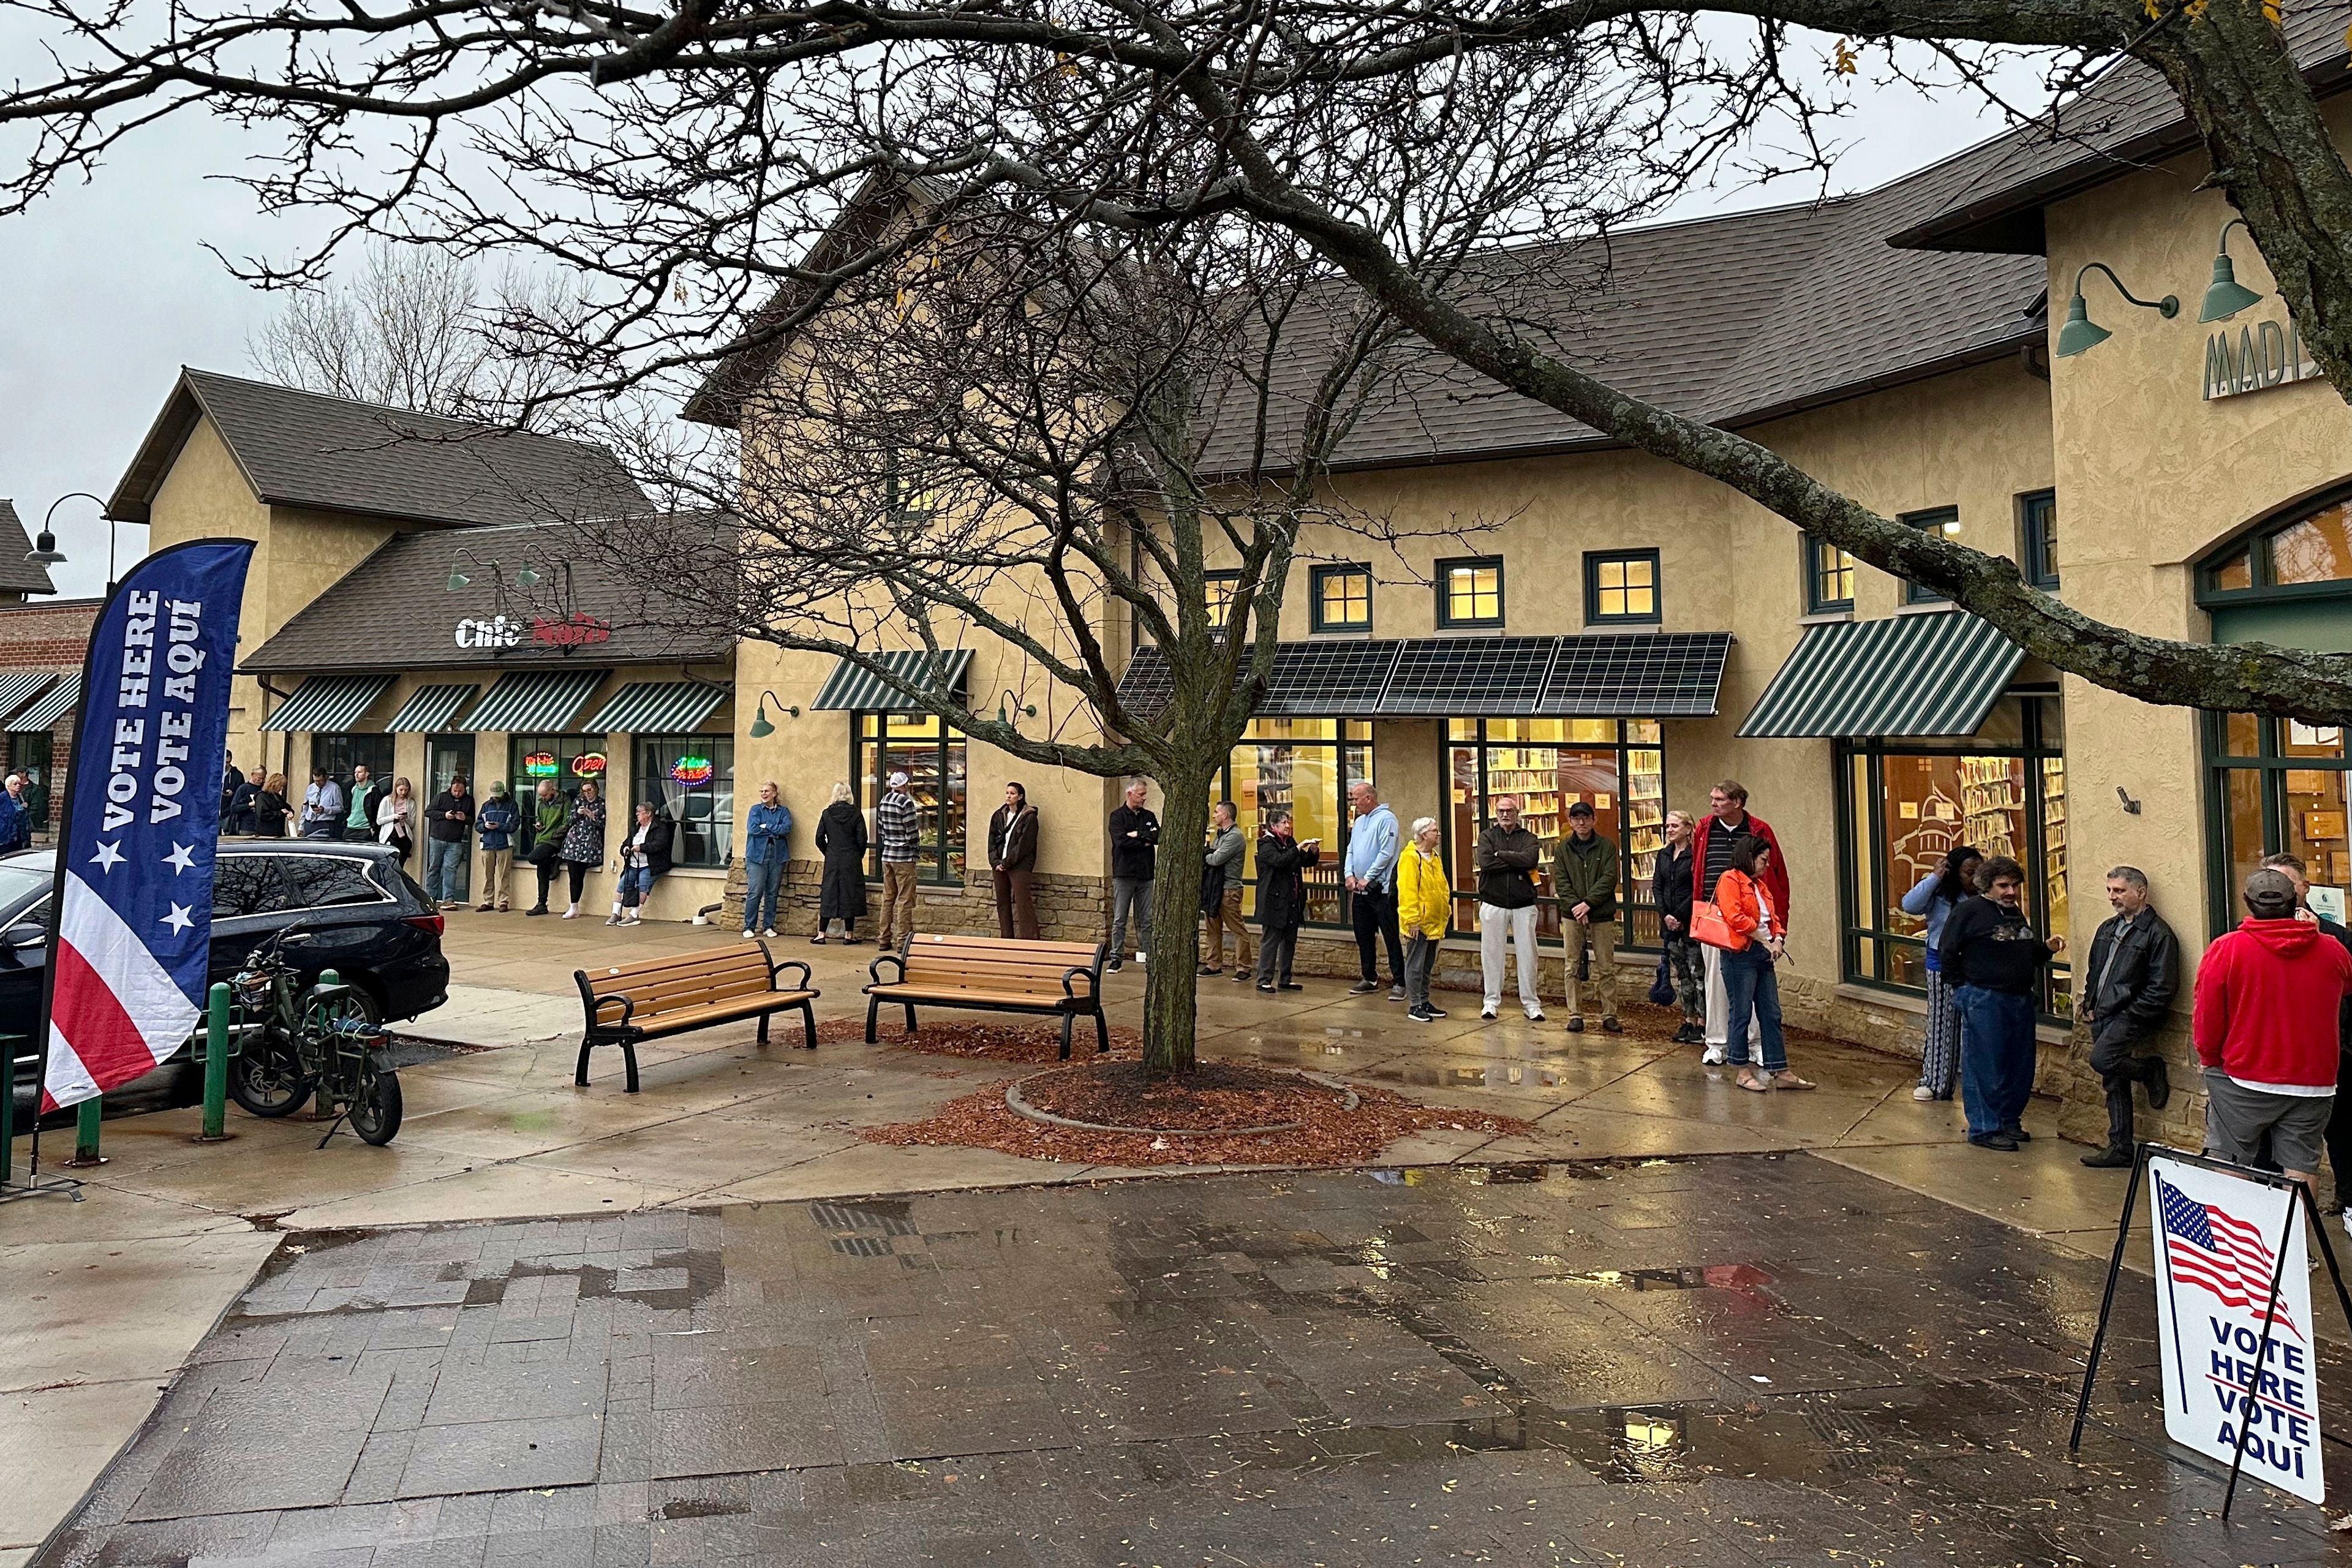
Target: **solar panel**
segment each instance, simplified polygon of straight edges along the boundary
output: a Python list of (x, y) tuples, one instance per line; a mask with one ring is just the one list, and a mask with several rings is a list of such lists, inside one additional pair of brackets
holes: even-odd
[(1167, 706), (1173, 694), (1172, 672), (1156, 647), (1139, 647), (1118, 685), (1118, 697), (1124, 707), (1136, 717), (1146, 719), (1155, 717)]
[(1571, 636), (1559, 638), (1559, 653), (1543, 689), (1538, 711), (1551, 717), (1694, 717), (1713, 715), (1731, 637), (1723, 633), (1662, 633)]
[(1472, 716), (1479, 717), (1525, 715), (1537, 712), (1559, 638), (1507, 637), (1418, 638), (1404, 642), (1378, 712), (1384, 715)]
[[(1350, 640), (1279, 644), (1268, 676), (1268, 690), (1255, 711), (1266, 717), (1364, 716), (1372, 713), (1402, 645), (1393, 640)], [(1120, 700), (1132, 712), (1147, 717), (1160, 713), (1173, 695), (1172, 673), (1159, 649), (1148, 646), (1138, 652), (1119, 682)]]

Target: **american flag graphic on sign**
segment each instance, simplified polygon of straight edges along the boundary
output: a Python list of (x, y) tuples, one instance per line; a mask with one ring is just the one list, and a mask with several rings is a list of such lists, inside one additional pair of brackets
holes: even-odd
[(2299, 1339), (2304, 1337), (2283, 1305), (2265, 1314), (2277, 1266), (2276, 1257), (2255, 1225), (2235, 1216), (2219, 1205), (2197, 1202), (2158, 1176), (2155, 1182), (2158, 1196), (2158, 1218), (2165, 1255), (2173, 1280), (2208, 1291), (2227, 1306), (2252, 1310), (2259, 1320), (2265, 1315)]

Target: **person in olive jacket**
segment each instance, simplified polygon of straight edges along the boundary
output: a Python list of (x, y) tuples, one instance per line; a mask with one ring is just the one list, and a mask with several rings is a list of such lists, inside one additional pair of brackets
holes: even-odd
[(1307, 900), (1304, 869), (1319, 861), (1319, 841), (1296, 839), (1292, 815), (1287, 809), (1276, 809), (1257, 841), (1258, 891), (1257, 909), (1261, 928), (1256, 988), (1262, 992), (1305, 989), (1291, 978), (1297, 935), (1306, 915)]
[(527, 916), (543, 916), (549, 913), (548, 900), (551, 888), (561, 874), (560, 853), (569, 809), (552, 780), (541, 779), (537, 784), (534, 801), (522, 824), (523, 856), (536, 869), (537, 895), (535, 905), (525, 912)]
[(847, 782), (836, 782), (830, 802), (820, 815), (814, 840), (823, 860), (818, 922), (813, 943), (824, 944), (832, 921), (840, 920), (842, 943), (856, 946), (855, 923), (866, 913), (866, 860), (868, 840), (864, 816), (856, 805), (854, 793)]
[(1589, 943), (1592, 973), (1602, 1012), (1601, 1026), (1606, 1033), (1623, 1033), (1617, 1013), (1616, 943), (1620, 856), (1617, 842), (1597, 832), (1594, 809), (1589, 802), (1578, 799), (1567, 808), (1570, 832), (1558, 844), (1554, 857), (1554, 891), (1562, 929), (1568, 1032), (1583, 1031), (1584, 952)]

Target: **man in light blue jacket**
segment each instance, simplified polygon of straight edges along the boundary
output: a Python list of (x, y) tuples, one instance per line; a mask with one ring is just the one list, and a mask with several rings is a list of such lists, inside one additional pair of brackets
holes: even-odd
[(1346, 885), (1350, 895), (1352, 924), (1360, 952), (1361, 978), (1350, 994), (1367, 994), (1381, 989), (1377, 975), (1377, 940), (1384, 937), (1391, 981), (1388, 1000), (1404, 1001), (1403, 958), (1399, 927), (1396, 869), (1402, 844), (1397, 819), (1369, 782), (1358, 782), (1349, 792), (1354, 816), (1344, 864)]
[(771, 780), (761, 786), (759, 802), (752, 806), (747, 817), (744, 858), (746, 877), (742, 935), (747, 939), (758, 934), (773, 937), (781, 879), (789, 858), (789, 836), (793, 822), (792, 813), (781, 801), (778, 785)]

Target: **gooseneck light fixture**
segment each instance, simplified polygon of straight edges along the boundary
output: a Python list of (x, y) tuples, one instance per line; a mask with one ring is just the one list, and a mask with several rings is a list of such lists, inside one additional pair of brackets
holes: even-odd
[(1013, 722), (1011, 715), (1015, 711), (1033, 719), (1037, 716), (1037, 709), (1034, 704), (1022, 705), (1018, 703), (1016, 696), (1010, 689), (1006, 689), (1003, 693), (995, 721), (1002, 725)]
[(2199, 321), (2207, 323), (2226, 320), (2259, 302), (2264, 296), (2237, 282), (2232, 259), (2226, 249), (2231, 229), (2246, 226), (2243, 218), (2232, 218), (2221, 229), (2212, 267), (2211, 279), (2201, 304)]
[(776, 725), (768, 719), (767, 705), (770, 701), (775, 701), (779, 709), (796, 720), (801, 714), (801, 709), (796, 705), (787, 706), (771, 690), (763, 691), (752, 722), (748, 729), (749, 737), (763, 740), (776, 732)]
[(2140, 299), (2129, 292), (2111, 268), (2096, 261), (2085, 264), (2077, 274), (2065, 321), (2061, 329), (2054, 352), (2056, 357), (2074, 357), (2105, 341), (2113, 333), (2089, 320), (2082, 280), (2095, 268), (2106, 276), (2125, 301), (2139, 307), (2157, 310), (2166, 319), (2175, 318), (2180, 310), (2178, 296), (2168, 294), (2156, 302)]

